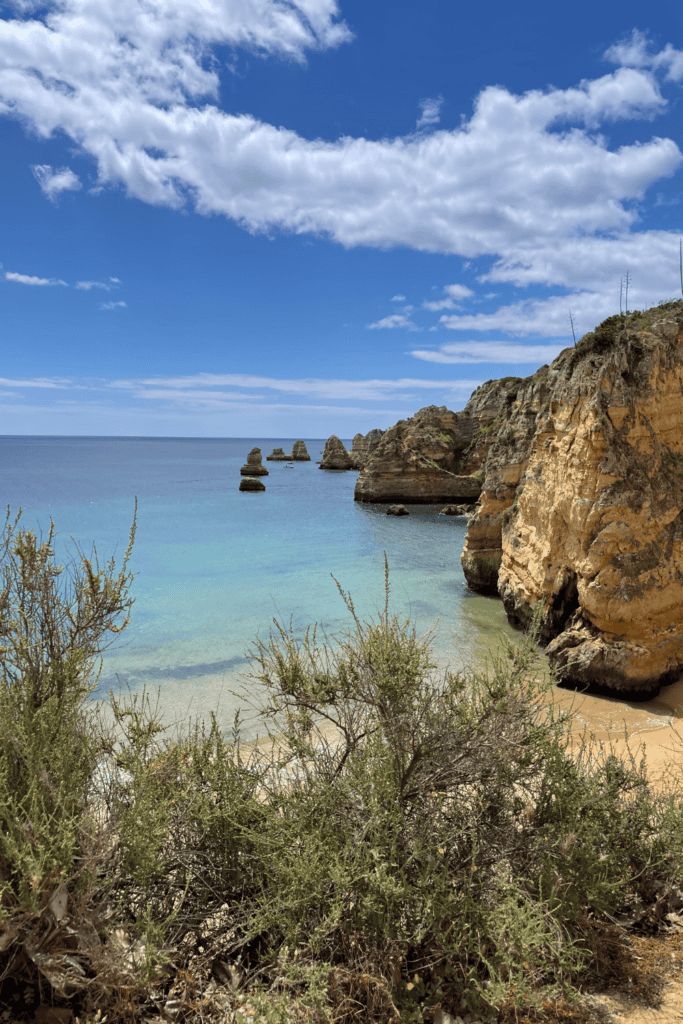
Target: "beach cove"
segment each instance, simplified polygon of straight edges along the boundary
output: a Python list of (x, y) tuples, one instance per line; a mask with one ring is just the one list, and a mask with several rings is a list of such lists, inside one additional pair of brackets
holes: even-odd
[[(206, 718), (218, 708), (219, 726), (228, 731), (240, 702), (231, 691), (256, 692), (245, 653), (257, 635), (265, 641), (274, 616), (298, 636), (317, 621), (319, 642), (354, 625), (331, 574), (350, 595), (361, 619), (376, 616), (384, 601), (383, 559), (385, 550), (390, 568), (391, 613), (410, 618), (420, 636), (435, 625), (433, 651), (439, 669), (481, 665), (500, 648), (502, 638), (517, 639), (499, 600), (471, 592), (459, 567), (467, 520), (439, 515), (440, 505), (411, 505), (409, 517), (387, 517), (385, 506), (353, 502), (356, 471), (326, 472), (318, 468), (325, 440), (306, 440), (311, 463), (266, 462), (274, 446), (290, 451), (293, 439), (212, 439), (5, 437), (1, 439), (4, 502), (14, 515), (22, 506), (22, 526), (47, 531), (51, 517), (57, 529), (56, 556), (67, 563), (72, 537), (88, 554), (94, 542), (102, 561), (124, 553), (137, 495), (139, 524), (130, 568), (136, 575), (131, 625), (105, 655), (95, 701), (126, 680), (133, 693), (146, 688), (168, 723)], [(623, 745), (625, 729), (634, 752), (645, 742), (650, 769), (659, 772), (683, 757), (678, 739), (683, 695), (683, 679), (643, 704), (553, 690), (558, 706), (571, 707), (576, 730), (588, 729), (600, 741)], [(269, 471), (264, 494), (239, 493), (239, 469), (254, 446), (260, 447)], [(245, 707), (245, 738), (254, 735)], [(537, 670), (547, 671), (543, 658)]]

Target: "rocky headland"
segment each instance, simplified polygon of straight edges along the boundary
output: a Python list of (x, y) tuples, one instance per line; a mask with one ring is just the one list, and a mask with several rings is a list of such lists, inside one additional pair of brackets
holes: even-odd
[(561, 683), (641, 699), (654, 696), (661, 686), (678, 678), (683, 668), (683, 300), (611, 317), (530, 377), (489, 381), (476, 390), (461, 413), (432, 406), (387, 430), (358, 477), (356, 500), (394, 502), (479, 501), (470, 518), (461, 563), (469, 585), (480, 592), (500, 594), (509, 620), (523, 627), (541, 602), (541, 641)]
[(475, 503), (481, 491), (483, 478), (481, 471), (491, 437), (474, 436), (479, 428), (495, 418), (500, 402), (499, 392), (485, 385), (474, 393), (464, 410), (456, 413), (444, 407), (431, 406), (421, 409), (411, 418), (400, 421), (384, 433), (360, 471), (353, 496), (357, 501), (387, 503), (446, 503), (456, 500)]

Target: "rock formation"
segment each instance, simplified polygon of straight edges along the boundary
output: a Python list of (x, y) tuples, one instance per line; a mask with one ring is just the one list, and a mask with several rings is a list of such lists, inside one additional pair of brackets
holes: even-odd
[(372, 453), (379, 443), (384, 433), (381, 429), (375, 428), (367, 433), (365, 436), (358, 432), (354, 437), (349, 455), (354, 464), (354, 468), (359, 470), (363, 468), (369, 459)]
[(336, 435), (332, 435), (326, 442), (319, 468), (330, 470), (345, 470), (354, 468), (354, 464), (349, 455), (343, 443)]
[(247, 457), (247, 463), (239, 469), (242, 476), (249, 476), (254, 477), (268, 475), (269, 471), (262, 465), (262, 458), (260, 448), (254, 447)]
[(310, 456), (307, 451), (306, 445), (303, 440), (297, 440), (294, 444), (292, 454), (292, 459), (295, 461), (311, 461)]
[(638, 698), (653, 695), (683, 670), (683, 302), (677, 301), (646, 311), (610, 317), (546, 367), (512, 387), (486, 458), (480, 510), (470, 521), (461, 564), (474, 589), (500, 593), (510, 620), (523, 626), (530, 618), (535, 604), (541, 601), (541, 640), (560, 680), (569, 685), (598, 688)]
[(272, 454), (266, 457), (266, 461), (291, 461), (294, 455), (287, 455), (282, 448), (274, 448)]
[(372, 502), (442, 503), (455, 499), (475, 501), (481, 492), (481, 477), (476, 475), (481, 468), (490, 439), (484, 444), (475, 443), (475, 430), (494, 418), (497, 406), (479, 396), (476, 412), (470, 407), (476, 393), (462, 412), (454, 413), (443, 407), (430, 406), (422, 409), (408, 420), (402, 420), (384, 433), (359, 474), (354, 495), (356, 501)]
[(393, 504), (389, 506), (386, 512), (387, 515), (402, 516), (409, 515), (408, 511), (403, 504)]
[(458, 505), (454, 504), (447, 504), (438, 514), (450, 516), (458, 516), (473, 515), (474, 506), (467, 504), (462, 504)]
[(253, 492), (260, 491), (265, 491), (265, 486), (259, 478), (251, 476), (246, 476), (241, 479), (239, 489), (241, 491), (249, 491)]

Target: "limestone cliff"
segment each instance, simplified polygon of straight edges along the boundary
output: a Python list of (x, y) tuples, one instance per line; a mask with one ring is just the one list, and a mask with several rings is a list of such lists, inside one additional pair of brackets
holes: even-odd
[(466, 577), (475, 588), (500, 593), (509, 619), (524, 625), (537, 601), (542, 601), (542, 639), (560, 680), (572, 685), (595, 686), (640, 697), (654, 693), (683, 669), (683, 301), (608, 319), (532, 377), (518, 383), (486, 456), (480, 511), (470, 521), (462, 561)]
[(351, 449), (349, 453), (351, 459), (354, 463), (354, 468), (361, 470), (368, 461), (370, 457), (382, 438), (384, 431), (378, 428), (371, 430), (365, 435), (358, 433), (354, 436)]
[(444, 407), (430, 406), (422, 409), (409, 419), (401, 421), (385, 432), (359, 474), (354, 494), (355, 500), (367, 502), (446, 503), (458, 499), (475, 502), (481, 491), (481, 469), (493, 435), (481, 431), (497, 416), (505, 387), (504, 382), (490, 382), (478, 389), (461, 412), (453, 412)]

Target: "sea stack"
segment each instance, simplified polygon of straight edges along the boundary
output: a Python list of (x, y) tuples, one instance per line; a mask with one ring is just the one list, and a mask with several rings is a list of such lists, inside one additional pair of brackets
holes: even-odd
[(323, 456), (319, 468), (329, 470), (345, 470), (354, 468), (354, 463), (341, 440), (336, 435), (332, 435), (327, 441), (323, 452)]
[(265, 491), (265, 486), (261, 480), (256, 477), (250, 476), (244, 476), (240, 482), (239, 490), (252, 492)]
[(266, 461), (291, 461), (294, 455), (287, 455), (282, 448), (274, 448), (272, 454), (266, 457)]
[(262, 458), (260, 448), (254, 447), (247, 457), (247, 463), (240, 468), (241, 475), (247, 477), (254, 477), (268, 475), (269, 471), (262, 465)]
[(292, 455), (292, 459), (295, 461), (311, 461), (310, 455), (308, 453), (304, 440), (297, 440), (293, 446)]

